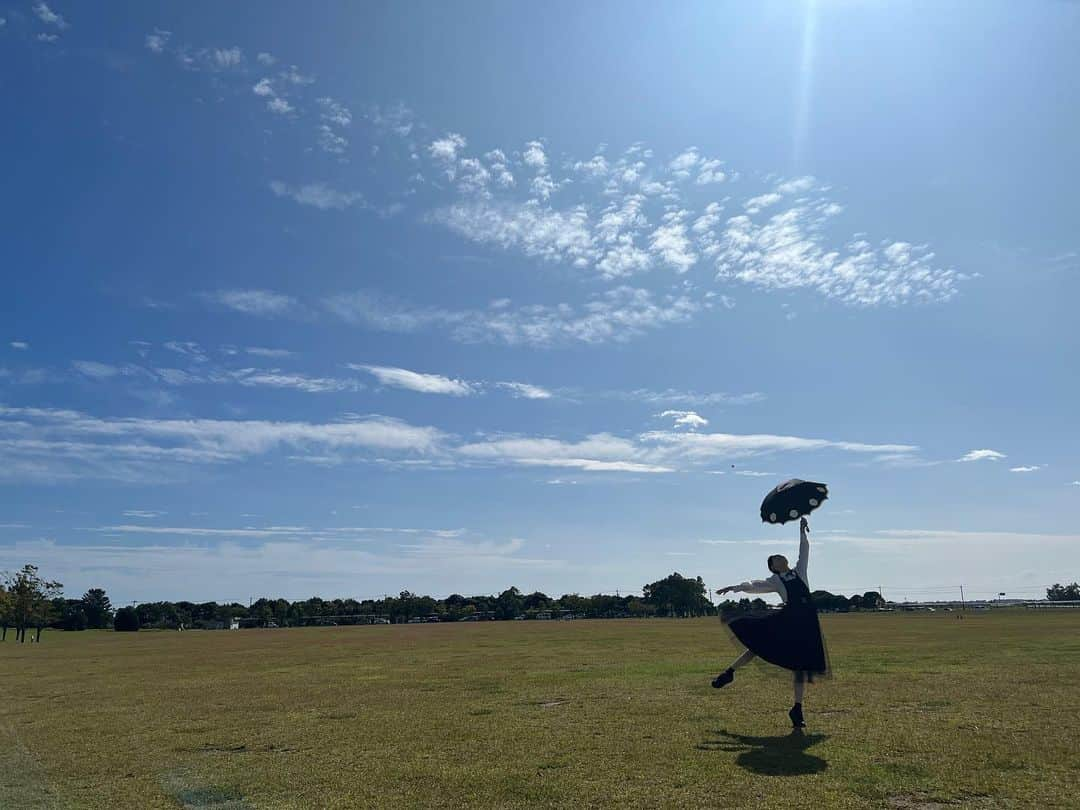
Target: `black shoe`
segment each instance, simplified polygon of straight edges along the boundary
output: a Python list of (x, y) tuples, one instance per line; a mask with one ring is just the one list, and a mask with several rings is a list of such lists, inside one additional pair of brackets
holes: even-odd
[(789, 717), (794, 728), (800, 728), (805, 727), (801, 703), (796, 703), (789, 711)]
[(715, 678), (712, 682), (712, 686), (715, 688), (720, 688), (732, 682), (734, 678), (734, 673), (733, 669), (729, 668)]

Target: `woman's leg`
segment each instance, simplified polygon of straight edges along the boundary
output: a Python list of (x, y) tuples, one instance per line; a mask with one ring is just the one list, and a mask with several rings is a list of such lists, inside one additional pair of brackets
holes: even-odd
[(752, 660), (756, 656), (753, 652), (747, 649), (722, 673), (713, 680), (712, 684), (714, 688), (720, 688), (732, 682), (734, 678), (734, 670), (742, 666)]
[(793, 675), (794, 697), (794, 704), (788, 714), (794, 728), (798, 729), (805, 726), (802, 709), (802, 700), (804, 691), (805, 679), (805, 673), (802, 671), (795, 671)]
[(729, 669), (734, 670), (750, 662), (755, 657), (755, 653), (747, 649), (730, 665)]

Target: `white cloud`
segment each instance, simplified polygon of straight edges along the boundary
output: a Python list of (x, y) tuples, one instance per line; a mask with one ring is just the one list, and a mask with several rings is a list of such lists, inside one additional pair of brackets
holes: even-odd
[(359, 192), (349, 192), (339, 191), (329, 187), (322, 183), (312, 183), (297, 187), (291, 186), (279, 181), (274, 181), (269, 184), (271, 189), (276, 196), (290, 198), (302, 205), (307, 205), (323, 210), (337, 209), (342, 210), (352, 205), (363, 202), (364, 196)]
[(458, 165), (458, 172), (457, 184), (459, 189), (466, 193), (485, 193), (492, 174), (479, 160), (471, 158), (461, 159)]
[(332, 154), (344, 154), (349, 144), (348, 140), (342, 136), (336, 133), (327, 124), (320, 124), (317, 129), (318, 135), (317, 140), (320, 147), (325, 151)]
[(765, 208), (775, 204), (782, 199), (782, 195), (777, 193), (766, 193), (751, 198), (744, 203), (744, 207), (748, 214), (754, 214), (758, 213)]
[(733, 394), (724, 392), (702, 393), (672, 389), (657, 391), (646, 389), (637, 389), (628, 391), (605, 391), (602, 395), (609, 398), (637, 401), (655, 405), (666, 404), (677, 404), (697, 406), (718, 405), (740, 405), (763, 401), (765, 397), (763, 393), (755, 392), (740, 394)]
[(317, 99), (317, 101), (321, 108), (321, 118), (328, 123), (341, 127), (351, 126), (352, 120), (352, 112), (342, 104), (329, 97), (322, 97)]
[(532, 305), (511, 310), (491, 310), (461, 319), (454, 327), (453, 336), (466, 342), (494, 341), (514, 345), (556, 346), (576, 342), (595, 344), (626, 341), (643, 334), (647, 331), (669, 325), (688, 322), (701, 306), (686, 296), (667, 296), (657, 299), (647, 290), (621, 286), (595, 296), (579, 310), (565, 304), (553, 306)]
[(267, 67), (275, 64), (277, 59), (267, 52), (261, 52), (257, 54), (256, 59), (259, 64)]
[(500, 382), (495, 385), (511, 392), (515, 398), (534, 399), (550, 399), (554, 395), (549, 391), (541, 387), (525, 383), (515, 382)]
[(770, 477), (776, 475), (773, 473), (761, 471), (745, 470), (736, 470), (735, 474), (737, 475), (749, 477)]
[(509, 169), (507, 157), (502, 150), (495, 149), (485, 154), (484, 158), (488, 161), (491, 175), (499, 186), (505, 189), (515, 185), (515, 178)]
[(650, 249), (666, 263), (680, 273), (684, 273), (696, 263), (697, 257), (692, 250), (685, 223), (688, 212), (681, 210), (666, 213), (663, 217), (663, 224), (654, 231), (650, 238)]
[(776, 187), (778, 192), (785, 195), (805, 192), (810, 190), (814, 187), (815, 179), (813, 176), (804, 176), (781, 183)]
[(313, 84), (315, 80), (314, 77), (302, 74), (296, 66), (293, 65), (279, 73), (280, 78), (287, 83), (299, 86), (303, 86)]
[(761, 225), (742, 215), (730, 218), (718, 242), (717, 263), (720, 279), (738, 281), (767, 289), (811, 288), (828, 298), (856, 306), (898, 305), (911, 302), (939, 302), (949, 300), (956, 293), (956, 284), (962, 277), (952, 271), (935, 268), (932, 263), (935, 255), (924, 248), (913, 248), (904, 259), (897, 250), (877, 250), (860, 238), (847, 244), (845, 252), (827, 246), (821, 232), (840, 208), (830, 202), (801, 203), (774, 215)]
[(705, 160), (700, 164), (695, 183), (701, 185), (720, 183), (726, 180), (727, 176), (723, 169), (723, 162), (719, 160)]
[(46, 24), (53, 25), (62, 30), (67, 29), (69, 25), (62, 16), (52, 11), (48, 5), (44, 2), (38, 2), (33, 5), (33, 10), (40, 20)]
[(980, 449), (970, 451), (962, 457), (956, 460), (962, 462), (967, 462), (985, 460), (995, 461), (1001, 459), (1006, 458), (1006, 455), (997, 451), (990, 449)]
[(108, 379), (126, 373), (123, 369), (107, 364), (94, 361), (85, 361), (79, 360), (71, 362), (74, 369), (81, 374), (92, 379), (99, 380)]
[(293, 112), (295, 108), (285, 99), (280, 97), (273, 97), (267, 101), (266, 106), (269, 111), (282, 115), (287, 115)]
[(282, 315), (297, 309), (299, 303), (292, 297), (271, 291), (255, 289), (232, 289), (204, 293), (203, 297), (207, 300), (242, 313), (267, 317)]
[(650, 431), (639, 435), (640, 441), (647, 445), (655, 446), (665, 453), (673, 453), (689, 461), (701, 461), (719, 458), (737, 458), (781, 452), (797, 452), (833, 449), (860, 454), (878, 454), (885, 453), (910, 455), (918, 452), (918, 447), (912, 445), (890, 444), (875, 444), (768, 434), (738, 434), (659, 431)]
[(197, 362), (202, 363), (207, 361), (208, 359), (206, 354), (198, 343), (191, 341), (169, 341), (164, 344), (165, 348), (175, 353), (188, 357)]
[(440, 375), (416, 372), (402, 368), (355, 364), (348, 364), (349, 368), (370, 373), (383, 385), (408, 389), (416, 392), (462, 396), (472, 395), (477, 392), (477, 387), (470, 383)]
[[(167, 512), (154, 510), (124, 510), (122, 514), (126, 517), (131, 517), (143, 519), (153, 519), (167, 514)], [(140, 527), (132, 527), (136, 529)]]
[(447, 436), (433, 427), (415, 426), (401, 420), (377, 415), (330, 423), (280, 422), (261, 420), (99, 418), (75, 411), (37, 408), (11, 408), (0, 406), (0, 451), (7, 460), (0, 473), (3, 479), (53, 481), (81, 477), (152, 482), (169, 476), (180, 465), (229, 463), (286, 449), (305, 456), (329, 451), (352, 454), (370, 452), (408, 458), (409, 454), (434, 460), (441, 452)]
[(12, 341), (9, 345), (14, 349), (24, 351), (29, 349), (29, 343), (22, 341)]
[(686, 427), (692, 430), (708, 426), (708, 420), (693, 411), (677, 410), (666, 410), (657, 415), (661, 418), (673, 418), (675, 427)]
[(345, 380), (333, 378), (312, 377), (296, 373), (284, 373), (277, 369), (261, 370), (248, 368), (229, 372), (229, 376), (241, 385), (249, 387), (264, 387), (296, 389), (310, 393), (321, 393), (347, 391), (356, 391), (362, 389), (363, 385), (354, 380)]
[(213, 63), (219, 68), (226, 68), (238, 66), (243, 61), (243, 55), (240, 47), (235, 47), (221, 49), (219, 48), (212, 49), (210, 53)]
[(273, 97), (275, 94), (270, 79), (266, 78), (261, 78), (252, 88), (252, 90), (255, 95), (262, 97)]
[(522, 157), (525, 164), (538, 170), (546, 170), (548, 164), (548, 160), (542, 143), (538, 141), (530, 141), (527, 145)]
[(247, 347), (243, 350), (249, 355), (271, 358), (280, 358), (292, 356), (296, 353), (285, 349), (280, 349), (260, 347)]
[(35, 37), (38, 41), (47, 43), (51, 44), (55, 43), (59, 40), (59, 36), (55, 34), (44, 33), (40, 33)]
[(558, 189), (559, 185), (548, 174), (539, 174), (530, 181), (530, 188), (537, 197), (544, 201), (548, 200), (552, 193)]
[(155, 28), (153, 33), (145, 35), (145, 47), (155, 53), (163, 53), (172, 35), (170, 31)]
[(427, 148), (430, 155), (435, 159), (447, 164), (452, 164), (457, 158), (458, 151), (465, 148), (466, 142), (464, 137), (456, 133), (448, 133), (444, 138), (438, 139), (431, 142)]
[(579, 442), (568, 442), (556, 439), (523, 437), (496, 438), (459, 446), (456, 451), (459, 455), (478, 462), (579, 469), (588, 472), (668, 473), (673, 471), (671, 468), (636, 458), (641, 452), (631, 441), (607, 434), (594, 434)]
[(1080, 487), (1080, 480), (1074, 480), (1067, 485), (1072, 486), (1076, 486)]
[(1028, 473), (1037, 471), (1041, 469), (1043, 465), (1029, 465), (1027, 466), (1018, 466), (1010, 468), (1009, 472), (1018, 473)]
[(587, 161), (579, 161), (573, 164), (573, 170), (586, 176), (595, 179), (604, 177), (609, 173), (610, 168), (606, 159), (603, 155), (599, 154), (594, 156)]
[(690, 147), (669, 162), (668, 167), (672, 174), (681, 179), (689, 178), (692, 169), (698, 164), (701, 159), (700, 155), (695, 147)]
[(584, 206), (561, 211), (557, 211), (533, 201), (523, 204), (490, 204), (480, 201), (470, 201), (456, 204), (436, 210), (431, 216), (432, 220), (447, 227), (472, 241), (494, 245), (503, 249), (518, 248), (528, 256), (551, 262), (565, 262), (582, 267), (590, 265), (595, 253), (588, 215)]

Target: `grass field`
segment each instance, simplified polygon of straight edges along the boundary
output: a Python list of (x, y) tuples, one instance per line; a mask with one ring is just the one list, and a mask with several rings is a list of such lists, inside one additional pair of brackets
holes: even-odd
[(228, 632), (47, 633), (41, 645), (0, 644), (0, 807), (113, 808), (580, 807), (855, 808), (1010, 807), (1080, 807), (1080, 611), (997, 611), (957, 620), (948, 614), (855, 614), (823, 616), (836, 677), (808, 688), (806, 733), (794, 737), (789, 727), (790, 685), (752, 664), (724, 691), (708, 683), (732, 652), (717, 620), (530, 622), (348, 627)]

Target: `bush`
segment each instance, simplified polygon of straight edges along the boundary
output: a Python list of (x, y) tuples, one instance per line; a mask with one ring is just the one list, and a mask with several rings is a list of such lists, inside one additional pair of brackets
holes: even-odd
[(114, 631), (132, 632), (140, 630), (140, 625), (138, 615), (135, 609), (131, 607), (125, 607), (116, 612), (114, 620)]

